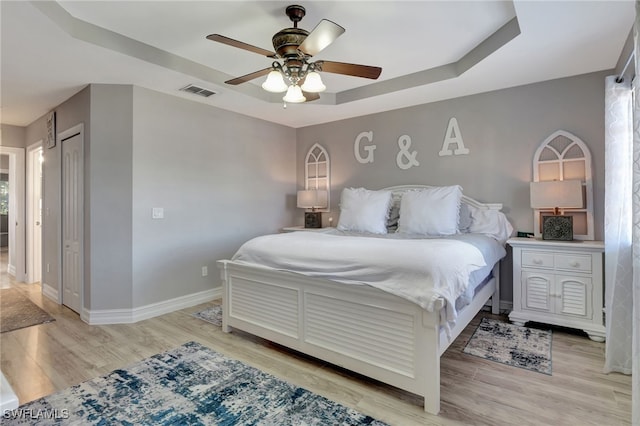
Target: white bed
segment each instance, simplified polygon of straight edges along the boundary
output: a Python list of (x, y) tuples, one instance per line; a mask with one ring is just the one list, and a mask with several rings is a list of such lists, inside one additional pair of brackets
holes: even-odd
[[(499, 259), (493, 259), (489, 265), (475, 267), (475, 287), (470, 299), (456, 307), (449, 297), (428, 297), (428, 306), (411, 301), (401, 292), (397, 295), (370, 285), (348, 284), (313, 275), (310, 271), (294, 272), (283, 270), (289, 268), (270, 265), (261, 265), (238, 255), (235, 260), (218, 261), (223, 283), (223, 332), (230, 332), (232, 328), (239, 329), (424, 397), (424, 410), (437, 415), (440, 408), (440, 357), (458, 335), (491, 298), (492, 313), (499, 313)], [(502, 204), (483, 204), (463, 195), (462, 202), (474, 207), (476, 211), (501, 210)], [(407, 190), (430, 188), (423, 185), (388, 187), (396, 200)], [(288, 237), (290, 242), (298, 237)]]

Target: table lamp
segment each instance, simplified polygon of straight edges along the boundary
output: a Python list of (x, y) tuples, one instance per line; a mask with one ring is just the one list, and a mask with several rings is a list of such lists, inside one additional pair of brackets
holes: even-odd
[(322, 226), (321, 213), (316, 211), (317, 208), (326, 208), (328, 203), (328, 191), (315, 189), (311, 190), (301, 190), (297, 192), (297, 208), (311, 209), (311, 211), (305, 211), (305, 215), (304, 228), (321, 228)]
[(554, 209), (553, 215), (542, 215), (542, 239), (547, 240), (558, 240), (569, 241), (573, 240), (573, 217), (569, 215), (560, 215), (559, 208), (582, 208), (584, 205), (583, 199), (582, 180), (556, 180), (550, 181), (530, 182), (530, 201), (532, 209)]

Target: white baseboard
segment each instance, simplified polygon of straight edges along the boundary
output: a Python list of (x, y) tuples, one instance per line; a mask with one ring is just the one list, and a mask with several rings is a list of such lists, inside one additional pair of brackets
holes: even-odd
[(203, 303), (222, 297), (222, 289), (220, 287), (187, 295), (168, 300), (130, 309), (87, 310), (86, 308), (82, 310), (81, 319), (85, 322), (91, 325), (121, 324), (126, 323), (133, 323)]
[(42, 294), (56, 303), (59, 303), (59, 295), (58, 290), (45, 283), (42, 283)]

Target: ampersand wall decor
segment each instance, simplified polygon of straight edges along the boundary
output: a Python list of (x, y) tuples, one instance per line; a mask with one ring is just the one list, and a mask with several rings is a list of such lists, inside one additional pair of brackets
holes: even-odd
[(416, 158), (417, 154), (417, 151), (408, 152), (411, 146), (411, 138), (407, 135), (402, 135), (398, 140), (399, 151), (396, 157), (396, 161), (399, 168), (403, 170), (406, 170), (414, 166), (419, 166), (419, 163)]

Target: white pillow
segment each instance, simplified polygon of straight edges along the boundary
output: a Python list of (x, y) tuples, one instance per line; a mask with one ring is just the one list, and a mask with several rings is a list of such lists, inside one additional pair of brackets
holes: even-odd
[(399, 225), (397, 232), (411, 234), (429, 235), (436, 236), (457, 234), (458, 230), (459, 214), (462, 195), (462, 188), (457, 185), (452, 186), (438, 187), (405, 192), (401, 198)]
[(504, 244), (513, 232), (513, 228), (506, 217), (501, 211), (480, 209), (470, 206), (472, 221), (468, 231), (470, 233), (484, 234), (489, 236)]
[(387, 234), (387, 219), (392, 199), (392, 195), (390, 191), (373, 191), (362, 188), (345, 188), (342, 192), (340, 205), (341, 209), (337, 230)]

